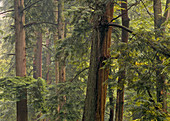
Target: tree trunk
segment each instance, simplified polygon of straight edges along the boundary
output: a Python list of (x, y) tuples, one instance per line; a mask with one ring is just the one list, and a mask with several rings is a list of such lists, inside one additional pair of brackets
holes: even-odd
[[(62, 1), (63, 0), (58, 0), (58, 40), (63, 39), (64, 39), (64, 22), (62, 16), (63, 12), (62, 14), (63, 11), (62, 8), (63, 10)], [(59, 80), (60, 82), (64, 82), (65, 80), (65, 59), (61, 59), (60, 57), (59, 67), (60, 65), (59, 72)], [(60, 56), (64, 56), (66, 55), (62, 55)]]
[[(47, 84), (48, 84), (52, 83), (50, 81), (50, 66), (51, 62), (50, 57), (51, 59), (51, 55), (49, 51), (49, 49), (46, 53), (46, 66), (47, 70), (46, 77)], [(46, 42), (46, 44), (47, 50), (50, 46), (50, 39), (47, 39)]]
[[(167, 0), (166, 2), (166, 6), (164, 16), (162, 16), (162, 11), (161, 0), (155, 0), (153, 1), (154, 15), (154, 19), (155, 33), (155, 37), (157, 38), (162, 37), (164, 36), (165, 26), (162, 26), (163, 23), (167, 20), (168, 20), (168, 19), (170, 15), (170, 11), (168, 9), (168, 5), (169, 7), (170, 0)], [(162, 70), (158, 69), (160, 70), (156, 70), (157, 80), (157, 85), (156, 89), (157, 95), (157, 102), (161, 103), (162, 105), (162, 107), (163, 111), (167, 112), (167, 108), (166, 97), (167, 93), (165, 87), (165, 77), (163, 72), (162, 74)], [(157, 62), (161, 64), (162, 62), (163, 61), (159, 59), (159, 57), (158, 55), (156, 59), (157, 61)]]
[[(120, 64), (119, 62), (119, 70), (123, 70), (120, 73), (120, 75), (118, 79), (117, 97), (116, 104), (116, 108), (115, 121), (123, 121), (123, 115), (124, 99), (124, 87), (125, 77), (126, 79), (125, 75), (126, 71), (125, 73), (125, 66), (122, 61)], [(123, 9), (121, 10), (122, 14), (122, 25), (128, 28), (129, 28), (129, 20), (127, 8), (127, 0), (122, 0), (121, 5), (121, 6)], [(127, 43), (128, 43), (128, 32), (123, 29), (122, 30), (122, 42)], [(124, 52), (121, 52), (122, 56), (126, 56)]]
[(89, 74), (87, 85), (87, 89), (85, 103), (83, 118), (82, 120), (85, 121), (104, 121), (105, 106), (106, 100), (107, 84), (104, 84), (104, 83), (108, 78), (109, 70), (108, 68), (102, 69), (100, 68), (104, 66), (104, 65), (103, 61), (109, 58), (110, 56), (110, 52), (109, 50), (111, 41), (111, 37), (112, 27), (109, 27), (103, 26), (103, 23), (110, 22), (112, 18), (113, 14), (113, 5), (109, 3), (106, 8), (106, 13), (98, 18), (94, 15), (95, 16), (93, 22), (94, 22), (94, 26), (92, 42), (91, 51), (90, 63)]
[[(108, 93), (109, 97), (109, 102), (110, 104), (108, 105), (112, 106), (110, 108), (110, 112), (109, 117), (110, 115), (109, 120), (110, 121), (114, 121), (114, 98), (113, 93), (114, 93), (112, 89), (112, 85), (109, 84), (108, 87), (108, 91), (109, 95)], [(109, 79), (108, 78), (108, 82), (111, 82), (113, 80)], [(111, 68), (110, 71), (111, 72)], [(109, 74), (111, 75), (111, 73)]]
[[(34, 49), (34, 55), (33, 70), (33, 78), (38, 79), (38, 77), (41, 77), (42, 79), (42, 33), (41, 32), (37, 32), (36, 34), (37, 38), (36, 47)], [(40, 113), (37, 117), (37, 120), (41, 115)], [(39, 119), (38, 121), (40, 121)]]
[[(22, 10), (24, 7), (24, 0), (14, 0), (15, 19), (15, 45), (16, 61), (16, 76), (20, 76), (22, 77), (26, 76), (26, 59), (25, 42), (25, 31), (24, 27), (25, 21), (25, 15), (23, 11)], [(20, 93), (25, 93), (24, 100), (23, 98), (19, 101), (17, 101), (17, 121), (28, 121), (28, 117), (27, 104), (27, 91), (25, 88), (24, 90), (20, 90), (23, 91)]]
[[(62, 3), (63, 5), (63, 0), (58, 0), (58, 40), (64, 39), (64, 33), (65, 35), (64, 31), (64, 27), (63, 14), (63, 7)], [(58, 60), (58, 72), (57, 72), (59, 75), (59, 81), (55, 83), (61, 82), (65, 82), (65, 75), (66, 77), (65, 72), (65, 55), (63, 54), (60, 54), (58, 58), (57, 56)], [(59, 101), (58, 109), (58, 113), (60, 113), (60, 109), (62, 108), (65, 103), (65, 101)], [(58, 121), (61, 120), (59, 116), (56, 120)], [(66, 100), (66, 98), (67, 97), (63, 96), (63, 100)], [(62, 52), (64, 53), (64, 51)]]
[(34, 66), (33, 66), (34, 68), (33, 71), (34, 69), (33, 76), (36, 80), (38, 77), (42, 77), (42, 34), (43, 33), (39, 32), (35, 35), (37, 36), (37, 41), (36, 46), (34, 52)]

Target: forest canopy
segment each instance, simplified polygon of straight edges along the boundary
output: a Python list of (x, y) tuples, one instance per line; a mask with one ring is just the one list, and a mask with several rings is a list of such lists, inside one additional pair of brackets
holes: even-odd
[(170, 24), (170, 0), (75, 0), (0, 0), (0, 120), (3, 121), (166, 121), (170, 120)]

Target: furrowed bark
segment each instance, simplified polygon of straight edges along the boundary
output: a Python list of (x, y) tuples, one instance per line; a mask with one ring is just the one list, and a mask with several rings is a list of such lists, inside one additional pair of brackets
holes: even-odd
[(110, 57), (110, 53), (109, 49), (111, 44), (111, 37), (112, 27), (107, 26), (103, 26), (103, 23), (112, 21), (111, 20), (113, 15), (113, 4), (108, 3), (106, 7), (106, 12), (100, 19), (97, 17), (93, 20), (94, 24), (93, 34), (94, 36), (92, 37), (91, 54), (90, 60), (89, 75), (87, 85), (87, 89), (85, 103), (84, 112), (82, 121), (104, 121), (104, 117), (105, 109), (106, 98), (107, 86), (106, 81), (108, 78), (109, 73), (109, 69), (107, 68), (101, 69), (104, 65), (103, 61), (109, 58)]

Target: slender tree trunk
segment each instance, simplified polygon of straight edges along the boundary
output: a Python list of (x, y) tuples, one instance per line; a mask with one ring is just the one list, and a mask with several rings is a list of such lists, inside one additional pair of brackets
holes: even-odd
[(37, 36), (37, 41), (36, 46), (34, 52), (34, 67), (33, 65), (34, 69), (33, 68), (34, 72), (33, 76), (36, 80), (38, 77), (42, 77), (42, 33), (40, 32), (38, 32), (36, 36)]
[[(15, 19), (15, 45), (16, 61), (16, 76), (20, 76), (22, 77), (26, 76), (26, 59), (25, 42), (25, 32), (24, 28), (25, 20), (25, 16), (24, 12), (21, 12), (24, 7), (24, 0), (14, 0)], [(20, 93), (24, 93), (25, 97), (23, 98), (19, 101), (17, 101), (17, 121), (28, 121), (28, 117), (27, 104), (27, 90), (25, 89), (20, 91), (22, 92)]]
[(108, 68), (102, 69), (100, 68), (104, 66), (104, 65), (103, 61), (110, 57), (110, 51), (109, 51), (111, 40), (111, 36), (112, 28), (110, 27), (103, 26), (101, 25), (107, 21), (110, 22), (112, 18), (113, 14), (113, 4), (109, 4), (111, 3), (107, 4), (106, 11), (105, 15), (102, 16), (98, 18), (94, 15), (95, 16), (93, 22), (94, 22), (94, 26), (92, 42), (91, 51), (90, 63), (89, 74), (87, 85), (87, 89), (85, 103), (83, 118), (82, 120), (85, 121), (104, 121), (105, 106), (106, 100), (107, 84), (104, 84), (104, 83), (108, 78), (109, 70)]
[[(41, 77), (42, 79), (42, 33), (41, 32), (37, 32), (36, 34), (37, 38), (36, 47), (34, 49), (34, 55), (33, 70), (33, 78), (38, 79), (38, 77)], [(37, 117), (37, 120), (41, 115), (40, 113)], [(38, 121), (40, 121), (39, 119)]]
[(55, 61), (55, 79), (57, 85), (59, 81), (59, 60), (57, 58)]
[[(166, 6), (164, 15), (162, 17), (162, 11), (161, 0), (154, 0), (153, 2), (154, 14), (154, 18), (155, 34), (156, 34), (155, 37), (157, 38), (162, 37), (164, 36), (165, 26), (162, 26), (162, 25), (165, 21), (169, 19), (170, 15), (170, 11), (168, 9), (168, 5), (169, 7), (170, 0), (167, 0), (166, 2)], [(156, 70), (157, 80), (157, 85), (156, 89), (157, 95), (157, 102), (161, 103), (162, 104), (162, 108), (166, 113), (167, 109), (166, 96), (167, 95), (166, 92), (167, 94), (165, 87), (165, 77), (163, 72), (162, 74), (162, 70), (158, 69), (160, 70)], [(163, 61), (159, 59), (159, 57), (158, 55), (156, 59), (157, 61), (157, 62), (161, 64), (162, 62)]]
[[(63, 9), (62, 0), (58, 0), (58, 39), (61, 40), (59, 39), (64, 39), (64, 23), (62, 15), (63, 14), (63, 10), (61, 9)], [(64, 82), (65, 80), (65, 59), (61, 59), (60, 57), (60, 62), (59, 67), (60, 65), (59, 72), (59, 78), (60, 82)], [(66, 55), (62, 55), (60, 56), (64, 56)]]
[[(58, 40), (64, 39), (64, 33), (65, 35), (64, 31), (64, 27), (63, 14), (63, 0), (58, 0)], [(59, 59), (58, 64), (59, 69), (58, 71), (59, 77), (59, 81), (56, 83), (61, 82), (65, 82), (65, 75), (66, 77), (65, 72), (65, 59), (61, 59), (66, 57), (63, 57), (66, 55), (62, 54), (64, 55), (60, 54), (58, 58)], [(59, 113), (65, 102), (66, 101), (62, 101), (62, 103), (60, 100), (58, 108), (58, 113)], [(59, 116), (57, 119), (57, 121), (61, 120)], [(63, 96), (63, 99), (66, 100), (66, 98), (67, 97)]]
[[(47, 71), (46, 76), (47, 84), (50, 84), (50, 66), (51, 62), (50, 57), (51, 59), (51, 55), (49, 51), (49, 49), (46, 53), (46, 65)], [(47, 39), (46, 42), (46, 47), (49, 48), (50, 46), (50, 39)]]
[[(123, 121), (123, 115), (124, 99), (124, 84), (125, 80), (126, 76), (125, 78), (125, 72), (126, 74), (124, 67), (125, 69), (125, 65), (121, 62), (120, 64), (119, 62), (119, 70), (123, 70), (120, 73), (120, 75), (118, 81), (117, 96), (116, 104), (116, 108), (115, 121)], [(122, 25), (128, 28), (129, 26), (129, 20), (127, 8), (127, 0), (122, 0), (121, 6), (123, 9), (121, 10), (122, 14)], [(122, 42), (127, 43), (128, 43), (128, 32), (123, 29), (122, 30)], [(121, 52), (122, 56), (126, 56), (124, 52)]]
[[(108, 93), (109, 97), (109, 102), (111, 107), (110, 108), (110, 114), (109, 121), (114, 121), (114, 98), (113, 93), (114, 93), (112, 89), (111, 90), (112, 85), (109, 84), (108, 87), (108, 91), (109, 95)], [(109, 79), (108, 78), (108, 82), (111, 82), (113, 80)], [(111, 68), (110, 71), (111, 72)], [(110, 74), (111, 74), (112, 73), (110, 73)]]

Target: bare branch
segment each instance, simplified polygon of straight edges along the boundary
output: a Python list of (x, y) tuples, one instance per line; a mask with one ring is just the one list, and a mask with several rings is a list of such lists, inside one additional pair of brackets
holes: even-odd
[[(138, 4), (140, 3), (137, 1), (135, 3), (131, 4), (129, 8), (128, 7), (127, 11), (131, 9), (132, 7), (137, 5)], [(114, 18), (109, 22), (111, 22), (117, 19), (125, 14), (126, 13), (122, 14), (121, 14)]]
[(85, 68), (77, 73), (75, 77), (71, 79), (70, 78), (70, 82), (71, 82), (77, 78), (82, 72), (90, 68), (88, 67)]
[(24, 26), (26, 28), (31, 26), (34, 25), (45, 24), (43, 23), (47, 24), (50, 24), (55, 26), (59, 25), (58, 24), (50, 22), (31, 22), (33, 23), (29, 23)]
[(3, 53), (3, 54), (11, 56), (9, 55), (16, 55), (13, 53)]
[(21, 13), (27, 9), (31, 7), (41, 1), (43, 0), (39, 0), (27, 6), (22, 10), (21, 9)]
[(13, 9), (11, 10), (9, 10), (1, 12), (0, 14), (3, 14), (14, 11)]
[(112, 26), (124, 29), (125, 30), (130, 33), (131, 33), (134, 35), (136, 34), (133, 34), (133, 32), (133, 31), (126, 27), (112, 22), (107, 25), (108, 26)]
[(151, 13), (150, 13), (143, 1), (144, 0), (140, 0), (145, 8), (147, 12), (150, 16), (152, 19), (153, 17)]
[(170, 0), (167, 0), (166, 3), (165, 12), (163, 16), (163, 22), (164, 22), (169, 19), (170, 19), (170, 8), (169, 10), (170, 6)]

